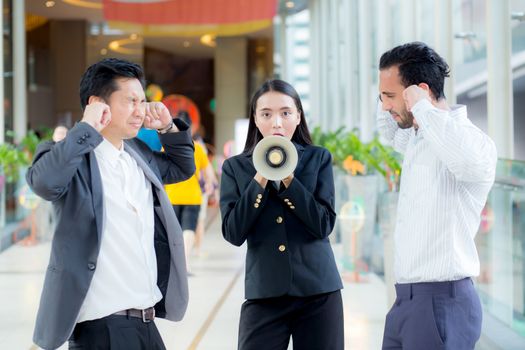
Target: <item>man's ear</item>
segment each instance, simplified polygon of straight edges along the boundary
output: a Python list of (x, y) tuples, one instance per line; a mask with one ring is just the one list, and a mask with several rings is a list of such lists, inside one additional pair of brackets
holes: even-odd
[(88, 99), (88, 104), (90, 104), (96, 102), (100, 102), (105, 103), (105, 101), (101, 98), (97, 96), (91, 95)]
[(427, 83), (419, 83), (418, 86), (419, 87), (422, 89), (427, 91), (430, 92), (430, 89)]

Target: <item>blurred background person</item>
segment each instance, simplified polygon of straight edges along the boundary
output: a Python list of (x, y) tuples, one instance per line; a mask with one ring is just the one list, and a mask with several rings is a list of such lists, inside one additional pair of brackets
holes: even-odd
[[(203, 194), (208, 195), (213, 194), (214, 188), (218, 183), (211, 164), (208, 160), (205, 148), (200, 142), (194, 142), (195, 151), (194, 155), (196, 171), (192, 177), (185, 181), (165, 186), (166, 191), (181, 225), (183, 232), (186, 262), (188, 273), (192, 275), (190, 264), (190, 258), (196, 239), (196, 233), (201, 205), (207, 205), (207, 200), (203, 202)], [(184, 111), (180, 111), (177, 116), (191, 126), (191, 120), (188, 113)], [(204, 228), (202, 226), (199, 244), (199, 249), (202, 239)], [(201, 176), (204, 183), (202, 190), (199, 182)]]

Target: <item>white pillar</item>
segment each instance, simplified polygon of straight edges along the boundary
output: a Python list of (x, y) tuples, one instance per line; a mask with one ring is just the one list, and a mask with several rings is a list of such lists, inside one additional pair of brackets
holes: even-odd
[(350, 128), (351, 129), (360, 127), (360, 84), (359, 75), (360, 77), (359, 62), (360, 42), (357, 34), (360, 29), (359, 12), (358, 14), (359, 3), (356, 1), (350, 1), (347, 7), (346, 14), (350, 20), (346, 28), (347, 32), (347, 39), (346, 46), (348, 46), (349, 57), (348, 86), (348, 100), (350, 113), (349, 118), (351, 119)]
[(344, 125), (344, 116), (342, 115), (341, 102), (341, 88), (342, 84), (341, 79), (340, 44), (340, 38), (341, 34), (339, 28), (339, 0), (329, 0), (329, 11), (331, 20), (328, 24), (328, 32), (331, 39), (331, 43), (329, 47), (331, 57), (329, 87), (330, 94), (329, 94), (331, 109), (330, 115), (325, 116), (329, 125), (336, 125), (339, 127)]
[(344, 19), (340, 21), (340, 37), (339, 39), (342, 44), (339, 51), (340, 59), (340, 68), (339, 83), (341, 87), (341, 93), (339, 98), (341, 99), (341, 124), (346, 126), (350, 129), (354, 126), (353, 115), (351, 108), (353, 104), (352, 99), (352, 67), (353, 61), (351, 51), (351, 37), (352, 13), (350, 10), (350, 2), (346, 1), (340, 3), (337, 11), (337, 15)]
[(310, 77), (309, 81), (310, 85), (310, 118), (312, 126), (321, 124), (322, 113), (320, 97), (321, 87), (320, 89), (321, 79), (321, 72), (320, 45), (322, 38), (320, 31), (321, 22), (320, 9), (320, 5), (318, 0), (309, 0), (308, 6), (310, 10), (310, 23), (309, 27), (310, 31), (310, 52), (311, 54), (309, 58), (310, 62)]
[[(399, 23), (401, 34), (401, 43), (395, 43), (396, 46), (402, 44), (414, 41), (418, 39), (418, 32), (417, 34), (418, 25), (417, 23), (419, 15), (417, 11), (418, 7), (414, 0), (405, 0), (400, 2), (401, 10), (400, 23)], [(398, 27), (395, 24), (394, 27)]]
[(215, 142), (218, 150), (221, 152), (226, 141), (234, 139), (235, 123), (235, 119), (246, 118), (248, 113), (247, 108), (249, 102), (247, 98), (247, 39), (244, 37), (221, 37), (217, 39), (217, 46), (215, 50), (215, 92), (216, 96), (215, 135)]
[[(0, 98), (4, 101), (4, 44), (3, 40), (6, 40), (2, 36), (2, 41), (0, 47)], [(0, 109), (0, 144), (3, 144), (5, 141), (5, 127), (4, 129), (5, 121), (5, 117), (3, 105)], [(3, 28), (3, 16), (0, 16), (0, 28)], [(3, 200), (0, 204), (3, 208)], [(2, 226), (2, 222), (0, 221), (0, 228)], [(4, 192), (0, 188), (0, 192), (2, 193)], [(0, 216), (0, 220), (1, 220), (2, 216)]]
[(321, 0), (319, 8), (320, 18), (320, 44), (319, 46), (320, 50), (318, 54), (320, 55), (319, 68), (321, 74), (320, 77), (320, 89), (319, 93), (320, 105), (320, 124), (324, 130), (330, 129), (331, 108), (329, 100), (330, 99), (329, 92), (329, 83), (328, 85), (329, 77), (329, 41), (330, 39), (328, 29), (329, 11), (328, 6), (328, 2)]
[(370, 5), (372, 4), (367, 0), (358, 0), (358, 19), (359, 27), (358, 34), (359, 56), (359, 114), (360, 120), (359, 124), (360, 134), (362, 141), (367, 142), (371, 140), (373, 135), (373, 127), (375, 124), (374, 114), (371, 107), (374, 102), (371, 92), (371, 86), (373, 85), (372, 76), (372, 67), (373, 65), (371, 52), (372, 50), (370, 35), (372, 31), (371, 20), (372, 15)]
[[(486, 0), (486, 6), (487, 26), (485, 31), (487, 35), (487, 66), (488, 70), (487, 91), (488, 127), (489, 134), (496, 144), (499, 157), (512, 159), (514, 142), (512, 80), (511, 51), (510, 0)], [(494, 271), (503, 271), (507, 273), (493, 273), (490, 294), (497, 300), (512, 300), (514, 291), (513, 279), (508, 276), (514, 269), (512, 255), (502, 256), (500, 252), (513, 250), (511, 207), (511, 194), (505, 191), (494, 191), (492, 201), (493, 208), (507, 208), (495, 217), (494, 227), (498, 228), (491, 234), (491, 255), (500, 257), (493, 261)], [(512, 310), (505, 308), (492, 308), (491, 313), (499, 319), (508, 324), (512, 322)]]
[(514, 131), (513, 108), (512, 75), (511, 56), (512, 58), (511, 43), (511, 23), (510, 0), (487, 0), (486, 5), (487, 26), (486, 30), (487, 38), (487, 62), (488, 70), (487, 93), (488, 127), (489, 134), (496, 144), (499, 157), (511, 159), (514, 157)]
[[(4, 98), (4, 49), (3, 51), (4, 45), (3, 40), (6, 40), (2, 36), (2, 41), (0, 47), (0, 97), (3, 102)], [(0, 228), (5, 227), (5, 185), (0, 187)], [(4, 138), (5, 134), (4, 126), (5, 122), (4, 110), (3, 105), (0, 109), (0, 144), (4, 144), (5, 140)], [(3, 16), (0, 16), (0, 28), (3, 28)]]
[(13, 81), (13, 123), (15, 135), (15, 142), (19, 141), (27, 134), (27, 100), (26, 77), (26, 43), (25, 20), (25, 1), (12, 1), (13, 9)]
[(444, 90), (447, 101), (451, 105), (456, 103), (454, 76), (455, 72), (454, 65), (454, 49), (453, 12), (452, 0), (434, 0), (434, 36), (435, 46), (434, 48), (439, 55), (445, 59), (449, 66), (451, 71), (451, 77), (445, 80), (445, 86)]
[(391, 10), (390, 5), (385, 4), (380, 0), (376, 0), (376, 15), (377, 21), (375, 24), (377, 31), (377, 43), (376, 41), (377, 55), (375, 65), (379, 66), (379, 60), (382, 54), (387, 51), (393, 48), (393, 43), (391, 27)]

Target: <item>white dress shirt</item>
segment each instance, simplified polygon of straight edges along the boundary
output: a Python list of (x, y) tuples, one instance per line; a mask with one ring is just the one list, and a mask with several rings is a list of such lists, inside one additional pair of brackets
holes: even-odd
[(396, 227), (394, 236), (395, 256), (394, 270), (397, 283), (407, 283), (457, 280), (466, 277), (479, 275), (479, 260), (474, 240), (480, 224), (480, 215), (494, 180), (497, 157), (495, 145), (491, 139), (467, 119), (466, 106), (454, 106), (448, 111), (436, 108), (427, 100), (421, 100), (412, 107), (412, 112), (419, 126), (417, 132), (414, 128), (400, 129), (389, 113), (381, 111), (378, 115), (378, 126), (381, 134), (389, 141), (396, 150), (404, 154)]
[(157, 285), (157, 267), (154, 246), (154, 222), (152, 185), (135, 161), (125, 150), (124, 143), (120, 151), (105, 139), (102, 143), (94, 150), (101, 176), (103, 188), (103, 224), (100, 250), (93, 278), (79, 314), (78, 322), (102, 318), (119, 311), (131, 308), (143, 309), (153, 306), (163, 297)]

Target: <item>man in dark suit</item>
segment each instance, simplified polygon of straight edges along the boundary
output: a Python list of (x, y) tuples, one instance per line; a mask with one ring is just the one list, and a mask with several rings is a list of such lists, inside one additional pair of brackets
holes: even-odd
[[(52, 202), (57, 215), (57, 225), (53, 240), (50, 260), (46, 275), (34, 332), (34, 342), (45, 349), (56, 349), (69, 338), (69, 348), (98, 349), (166, 349), (153, 321), (155, 316), (175, 321), (182, 319), (187, 306), (188, 297), (187, 278), (181, 229), (163, 187), (163, 183), (172, 183), (188, 179), (195, 171), (191, 136), (186, 124), (171, 117), (163, 103), (145, 103), (143, 71), (139, 65), (116, 59), (105, 59), (89, 67), (82, 77), (80, 88), (81, 105), (84, 111), (82, 120), (71, 129), (62, 142), (40, 144), (26, 180), (37, 195)], [(143, 125), (158, 131), (165, 153), (154, 152), (134, 136)]]

